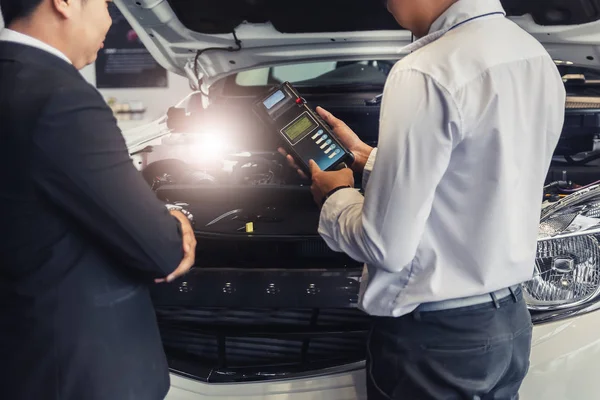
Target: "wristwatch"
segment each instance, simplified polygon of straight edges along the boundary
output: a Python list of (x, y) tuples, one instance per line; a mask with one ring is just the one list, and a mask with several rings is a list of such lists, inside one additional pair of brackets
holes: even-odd
[(170, 204), (168, 203), (164, 206), (170, 211), (174, 210), (180, 212), (192, 223), (194, 222), (194, 218), (192, 213), (185, 208), (190, 206), (186, 203), (178, 203)]

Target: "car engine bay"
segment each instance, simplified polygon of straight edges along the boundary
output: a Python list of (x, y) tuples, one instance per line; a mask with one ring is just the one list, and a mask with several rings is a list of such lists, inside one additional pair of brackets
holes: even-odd
[[(183, 204), (194, 216), (194, 228), (198, 239), (196, 265), (179, 284), (154, 288), (152, 293), (164, 346), (172, 371), (206, 382), (249, 382), (298, 376), (360, 363), (365, 357), (364, 339), (369, 330), (369, 319), (357, 307), (362, 265), (344, 254), (331, 251), (317, 233), (319, 210), (312, 199), (309, 182), (300, 178), (277, 151), (278, 142), (246, 112), (245, 99), (218, 104), (208, 113), (190, 114), (180, 110), (170, 110), (170, 133), (143, 153), (142, 174), (160, 200)], [(564, 136), (548, 174), (544, 196), (540, 200), (541, 208), (557, 204), (567, 196), (597, 181), (600, 176), (596, 146), (600, 129), (600, 112), (568, 108)], [(367, 93), (358, 98), (346, 95), (341, 100), (332, 94), (305, 96), (333, 113), (362, 135), (364, 141), (375, 144), (378, 127), (379, 105), (365, 101), (378, 93)], [(565, 282), (564, 278), (544, 275), (552, 260), (545, 258), (540, 265), (540, 281)], [(549, 285), (531, 286), (531, 294), (545, 300)], [(549, 312), (536, 317), (542, 320), (555, 312)], [(354, 176), (358, 187), (362, 177)]]

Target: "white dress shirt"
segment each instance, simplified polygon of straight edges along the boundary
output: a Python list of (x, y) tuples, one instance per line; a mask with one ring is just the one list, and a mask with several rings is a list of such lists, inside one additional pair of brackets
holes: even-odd
[(459, 0), (436, 20), (428, 35), (407, 47), (412, 52), (394, 66), (385, 85), (381, 110), (378, 149), (374, 150), (366, 165), (363, 183), (365, 197), (350, 188), (338, 191), (325, 202), (320, 217), (319, 232), (330, 247), (366, 264), (361, 284), (360, 307), (372, 315), (399, 316), (410, 312), (423, 303), (483, 294), (529, 280), (533, 274), (543, 185), (564, 121), (565, 89), (557, 68), (541, 44), (507, 18), (499, 0)]
[(57, 49), (35, 38), (7, 28), (3, 28), (5, 29), (0, 30), (0, 41), (6, 41), (13, 42), (37, 48), (52, 54), (63, 59), (64, 60), (69, 63), (72, 64), (66, 55)]

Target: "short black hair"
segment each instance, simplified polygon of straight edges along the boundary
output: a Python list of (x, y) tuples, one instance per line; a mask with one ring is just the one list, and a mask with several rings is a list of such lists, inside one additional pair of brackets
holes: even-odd
[(41, 4), (43, 0), (0, 0), (0, 9), (4, 21), (4, 25), (7, 27), (15, 21), (15, 20), (27, 17), (32, 14), (35, 9)]

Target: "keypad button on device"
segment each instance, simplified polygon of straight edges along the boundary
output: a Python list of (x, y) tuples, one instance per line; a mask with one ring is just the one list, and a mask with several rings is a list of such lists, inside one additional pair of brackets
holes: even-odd
[(329, 145), (330, 145), (332, 141), (333, 140), (329, 139), (324, 143), (323, 144), (320, 148), (323, 149)]
[(324, 132), (321, 130), (320, 130), (316, 132), (312, 137), (313, 141), (314, 140)]
[(342, 151), (340, 149), (336, 149), (329, 157), (329, 158), (333, 158), (334, 157)]
[(320, 137), (316, 142), (316, 144), (320, 144), (320, 143), (328, 138), (328, 135), (324, 135)]

